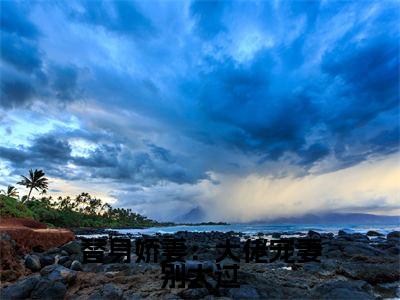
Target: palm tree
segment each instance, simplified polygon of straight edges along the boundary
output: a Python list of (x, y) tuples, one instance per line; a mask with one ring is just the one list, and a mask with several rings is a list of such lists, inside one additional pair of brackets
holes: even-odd
[(0, 193), (6, 196), (10, 197), (14, 197), (14, 198), (18, 197), (18, 192), (16, 188), (14, 186), (10, 185), (7, 188), (7, 190), (1, 190)]
[(42, 193), (48, 189), (48, 180), (45, 176), (45, 173), (41, 170), (34, 169), (36, 170), (34, 171), (31, 170), (33, 169), (29, 170), (29, 178), (26, 177), (22, 175), (20, 176), (24, 179), (17, 183), (18, 184), (23, 185), (27, 188), (29, 188), (29, 192), (26, 201), (29, 201), (30, 196), (33, 189), (37, 191), (41, 191)]

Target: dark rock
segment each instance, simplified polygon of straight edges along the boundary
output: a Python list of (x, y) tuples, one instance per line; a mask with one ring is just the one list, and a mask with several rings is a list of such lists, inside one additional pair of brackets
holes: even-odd
[(40, 261), (41, 267), (43, 267), (53, 264), (55, 262), (55, 258), (53, 256), (49, 255), (43, 255), (40, 257)]
[(55, 247), (53, 248), (52, 248), (46, 251), (45, 254), (49, 255), (50, 254), (58, 254), (61, 250), (59, 248)]
[(376, 231), (371, 230), (367, 232), (366, 235), (369, 236), (384, 236), (384, 235)]
[(352, 240), (354, 241), (361, 242), (368, 242), (370, 241), (368, 237), (367, 236), (360, 233), (355, 233), (350, 235)]
[(44, 278), (39, 281), (39, 282), (36, 286), (31, 295), (32, 300), (33, 299), (46, 299), (50, 300), (59, 299), (64, 299), (64, 297), (67, 291), (67, 289), (66, 285), (61, 282), (57, 281), (54, 281)]
[(39, 271), (41, 268), (40, 258), (38, 256), (34, 255), (27, 255), (25, 259), (25, 266), (29, 269), (34, 272)]
[(0, 299), (20, 299), (29, 298), (31, 293), (40, 280), (40, 276), (38, 275), (34, 275), (21, 280), (1, 290), (0, 295)]
[(400, 245), (398, 244), (393, 246), (392, 246), (386, 249), (386, 251), (390, 253), (390, 254), (399, 255), (400, 253)]
[(72, 260), (69, 259), (69, 260), (63, 263), (62, 266), (67, 267), (65, 268), (70, 268), (71, 264), (72, 264)]
[(77, 241), (75, 240), (70, 242), (66, 244), (65, 244), (60, 248), (63, 250), (64, 250), (70, 254), (80, 254), (82, 252), (81, 249), (81, 244)]
[(392, 231), (394, 232), (390, 232), (387, 236), (387, 238), (388, 240), (393, 239), (400, 239), (400, 231)]
[(281, 237), (281, 233), (277, 233), (276, 232), (272, 233), (272, 238), (277, 238), (277, 239)]
[(60, 256), (62, 257), (58, 257), (57, 262), (58, 264), (62, 265), (68, 261), (70, 260), (69, 256)]
[(70, 267), (71, 270), (80, 271), (82, 271), (82, 266), (81, 262), (80, 262), (76, 260), (74, 261), (73, 261)]
[(69, 269), (59, 265), (51, 265), (44, 267), (41, 271), (41, 275), (46, 278), (52, 281), (59, 281), (65, 284), (70, 284), (74, 282), (76, 278), (77, 274), (76, 271), (72, 270)]
[(182, 291), (179, 295), (180, 296), (184, 299), (200, 299), (208, 295), (209, 293), (207, 289), (205, 288), (190, 288)]
[(372, 256), (384, 256), (385, 252), (382, 250), (376, 248), (367, 244), (358, 242), (351, 242), (353, 243), (349, 243), (343, 247), (343, 251), (346, 255), (353, 256), (357, 255)]
[(398, 263), (342, 263), (339, 267), (338, 273), (350, 278), (358, 280), (362, 280), (374, 285), (376, 284), (392, 282), (396, 281), (400, 279), (400, 275)]
[(83, 254), (81, 253), (79, 254), (72, 254), (71, 253), (70, 258), (72, 261), (76, 260), (82, 263), (83, 261)]
[(347, 233), (343, 230), (339, 230), (338, 232), (338, 236), (345, 236), (349, 234)]
[(104, 299), (115, 300), (122, 299), (123, 297), (123, 291), (121, 288), (114, 284), (110, 283), (104, 285), (101, 289), (90, 296), (89, 299), (90, 300)]
[(228, 291), (228, 295), (234, 299), (259, 299), (260, 297), (257, 291), (253, 286), (249, 285), (242, 285), (238, 288), (230, 288)]
[(316, 239), (320, 239), (321, 237), (321, 236), (318, 232), (311, 230), (309, 230), (307, 236), (309, 237), (307, 238)]
[(375, 297), (373, 296), (371, 287), (367, 283), (363, 281), (351, 281), (336, 280), (332, 281), (325, 282), (319, 285), (312, 290), (312, 298), (321, 299), (358, 299), (366, 300), (369, 299), (375, 299)]

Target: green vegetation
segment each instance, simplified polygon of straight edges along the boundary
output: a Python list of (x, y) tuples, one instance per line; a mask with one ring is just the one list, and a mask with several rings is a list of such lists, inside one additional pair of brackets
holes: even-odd
[[(24, 178), (19, 182), (16, 184), (23, 185), (28, 188), (29, 188), (29, 192), (27, 197), (26, 200), (29, 201), (32, 190), (34, 189), (41, 192), (41, 194), (45, 194), (47, 192), (48, 186), (48, 180), (45, 176), (45, 173), (41, 170), (39, 170), (35, 169), (35, 171), (31, 170), (29, 170), (29, 178), (22, 175), (20, 176)], [(22, 200), (25, 201), (25, 198)]]
[(13, 186), (9, 185), (6, 190), (0, 190), (0, 194), (10, 197), (14, 197), (14, 198), (18, 197), (18, 193), (17, 189)]
[(16, 190), (13, 186), (9, 186), (7, 191), (3, 191), (3, 195), (0, 195), (0, 217), (25, 217), (32, 218), (53, 227), (64, 227), (73, 228), (86, 227), (121, 228), (125, 227), (134, 228), (141, 228), (157, 226), (172, 225), (172, 223), (160, 223), (143, 216), (134, 212), (130, 209), (114, 208), (107, 203), (103, 203), (101, 199), (93, 197), (87, 193), (82, 193), (74, 198), (69, 197), (58, 197), (56, 200), (51, 197), (42, 196), (41, 198), (30, 197), (32, 190), (39, 191), (41, 195), (46, 194), (48, 187), (48, 180), (42, 170), (29, 170), (29, 177), (22, 176), (23, 180), (17, 183), (26, 186), (29, 190), (28, 195), (21, 198), (21, 200), (17, 199), (18, 195)]
[(66, 198), (59, 197), (56, 201), (50, 197), (43, 197), (39, 199), (32, 198), (32, 199), (23, 203), (14, 198), (2, 195), (0, 195), (0, 214), (2, 217), (6, 216), (11, 217), (25, 217), (32, 218), (53, 227), (66, 227), (70, 228), (89, 227), (95, 227), (120, 228), (124, 227), (135, 228), (141, 228), (166, 225), (152, 220), (133, 212), (129, 209), (113, 208), (108, 204), (103, 204), (100, 199), (92, 198), (88, 193), (82, 193), (75, 198), (65, 197)]
[(33, 218), (33, 214), (31, 210), (27, 208), (24, 204), (11, 197), (3, 195), (0, 195), (0, 216), (3, 217), (7, 217), (28, 218)]

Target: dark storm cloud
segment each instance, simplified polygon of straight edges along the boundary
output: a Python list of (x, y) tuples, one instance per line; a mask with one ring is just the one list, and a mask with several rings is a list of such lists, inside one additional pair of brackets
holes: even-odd
[(68, 179), (80, 179), (72, 168), (68, 164), (72, 164), (80, 168), (79, 175), (93, 178), (97, 178), (126, 181), (144, 186), (152, 186), (162, 182), (171, 182), (181, 184), (188, 183), (193, 184), (208, 177), (203, 171), (195, 168), (190, 168), (179, 163), (182, 158), (176, 157), (168, 150), (154, 144), (147, 146), (147, 151), (143, 150), (136, 150), (129, 148), (121, 144), (113, 145), (102, 144), (98, 145), (95, 150), (88, 152), (86, 156), (72, 155), (72, 148), (67, 139), (50, 134), (46, 134), (38, 137), (33, 140), (31, 146), (18, 148), (0, 147), (0, 158), (10, 163), (17, 175), (27, 169), (34, 168), (44, 169), (50, 175)]
[(41, 66), (41, 58), (38, 50), (36, 45), (31, 41), (20, 37), (15, 34), (11, 34), (6, 32), (2, 32), (0, 46), (1, 44), (1, 55), (3, 60), (13, 65), (18, 69), (22, 71), (25, 71), (30, 73), (37, 69)]
[[(61, 23), (65, 17), (66, 36), (48, 36), (56, 41), (67, 39), (76, 51), (71, 55), (62, 49), (54, 50), (39, 38), (53, 20), (32, 21), (20, 6), (11, 2), (3, 4), (13, 17), (2, 17), (2, 59), (5, 65), (0, 105), (6, 109), (29, 105), (33, 100), (44, 101), (49, 105), (66, 104), (85, 95), (89, 103), (110, 113), (117, 106), (121, 115), (139, 115), (152, 125), (142, 124), (133, 117), (121, 125), (118, 115), (113, 120), (111, 113), (103, 118), (81, 113), (81, 128), (41, 141), (47, 148), (34, 140), (31, 147), (15, 149), (1, 148), (1, 156), (17, 166), (18, 162), (12, 158), (12, 152), (24, 164), (30, 160), (57, 169), (71, 162), (91, 177), (117, 179), (152, 185), (165, 181), (177, 183), (195, 183), (207, 177), (207, 171), (238, 172), (242, 169), (242, 160), (224, 156), (227, 152), (249, 157), (260, 164), (282, 160), (291, 155), (290, 162), (307, 172), (318, 162), (330, 157), (338, 160), (329, 170), (352, 166), (373, 156), (383, 156), (397, 151), (399, 142), (398, 114), (399, 44), (398, 3), (317, 2), (284, 2), (276, 5), (271, 2), (252, 2), (194, 1), (187, 5), (155, 6), (154, 2), (102, 1), (84, 1), (71, 6), (64, 4), (45, 6), (50, 11), (55, 9)], [(68, 140), (74, 138), (97, 142), (97, 147), (86, 156), (72, 156)], [(150, 138), (139, 151), (126, 141), (136, 140), (136, 134), (128, 133), (129, 129), (140, 130), (141, 126), (152, 129), (143, 133)], [(157, 137), (163, 134), (169, 135), (162, 147), (158, 145)], [(190, 159), (177, 153), (194, 152)]]
[(78, 73), (77, 68), (71, 65), (67, 66), (54, 66), (52, 73), (53, 80), (52, 87), (55, 93), (56, 97), (62, 100), (73, 100), (75, 95), (78, 93), (77, 87)]
[(0, 157), (13, 163), (17, 167), (25, 167), (29, 164), (39, 164), (42, 168), (60, 164), (61, 166), (69, 161), (71, 152), (71, 148), (68, 142), (60, 140), (50, 135), (42, 136), (35, 139), (29, 147), (12, 148), (4, 147), (0, 147)]
[(0, 6), (2, 12), (0, 15), (1, 25), (2, 31), (4, 31), (17, 34), (18, 36), (30, 39), (34, 39), (39, 36), (39, 32), (36, 26), (30, 21), (26, 17), (29, 12), (30, 6), (28, 2), (10, 1), (1, 1)]
[(31, 105), (33, 100), (38, 100), (58, 103), (72, 100), (78, 93), (77, 83), (78, 77), (78, 69), (74, 66), (70, 64), (59, 64), (48, 61), (46, 57), (45, 52), (40, 50), (40, 38), (42, 35), (36, 25), (27, 18), (34, 5), (27, 2), (21, 2), (3, 1), (1, 4), (2, 11), (1, 16), (0, 39), (2, 64), (0, 70), (2, 74), (1, 79), (1, 93), (0, 106), (8, 109)]
[(20, 107), (25, 105), (29, 103), (31, 98), (35, 95), (35, 90), (31, 83), (27, 79), (23, 77), (15, 77), (9, 76), (11, 77), (1, 78), (1, 89), (0, 106), (7, 108)]

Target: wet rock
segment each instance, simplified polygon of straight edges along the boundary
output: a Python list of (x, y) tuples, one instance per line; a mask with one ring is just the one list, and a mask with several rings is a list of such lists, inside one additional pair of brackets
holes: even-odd
[(66, 244), (65, 244), (60, 248), (63, 250), (64, 250), (70, 254), (80, 254), (81, 252), (81, 246), (79, 242), (75, 240), (70, 242)]
[(40, 257), (40, 261), (41, 267), (43, 267), (53, 264), (55, 262), (55, 258), (53, 256), (49, 255), (41, 255)]
[(400, 279), (400, 275), (398, 263), (378, 263), (380, 264), (372, 263), (342, 263), (338, 268), (338, 273), (350, 278), (358, 280), (362, 280), (374, 285), (381, 283), (387, 283), (396, 281)]
[(394, 232), (390, 232), (387, 236), (388, 241), (389, 240), (396, 239), (400, 240), (400, 231), (392, 231)]
[(27, 255), (25, 259), (25, 266), (29, 269), (34, 272), (39, 271), (41, 268), (40, 258), (38, 256), (34, 255)]
[(200, 299), (208, 295), (209, 293), (207, 289), (205, 288), (188, 288), (190, 289), (186, 289), (180, 293), (178, 294), (184, 299)]
[(367, 232), (366, 235), (369, 236), (378, 236), (376, 237), (380, 236), (384, 236), (384, 235), (376, 231), (371, 230)]
[(362, 300), (375, 299), (373, 296), (371, 287), (365, 282), (361, 281), (351, 281), (336, 280), (332, 281), (325, 282), (319, 285), (312, 290), (312, 298), (321, 299), (358, 299)]
[(368, 237), (367, 236), (360, 233), (355, 233), (350, 235), (352, 241), (361, 242), (368, 242), (370, 241)]
[(65, 284), (70, 284), (74, 282), (77, 276), (76, 271), (72, 270), (69, 269), (59, 265), (52, 265), (44, 267), (41, 271), (41, 275), (46, 278), (52, 281), (59, 281)]
[(274, 232), (273, 234), (272, 232), (272, 238), (276, 238), (277, 239), (281, 237), (281, 233)]
[(40, 276), (38, 275), (34, 275), (21, 280), (12, 285), (8, 286), (8, 287), (1, 290), (0, 295), (0, 299), (20, 299), (29, 298), (31, 293), (40, 280)]
[(82, 269), (82, 265), (81, 262), (80, 262), (76, 260), (74, 261), (73, 261), (70, 267), (71, 270), (80, 271), (82, 271), (83, 267)]
[(399, 255), (400, 253), (400, 245), (398, 244), (393, 246), (392, 246), (386, 249), (386, 251), (390, 253), (390, 254)]
[(316, 239), (320, 239), (321, 237), (321, 236), (318, 232), (311, 230), (309, 230), (307, 236), (309, 237), (307, 238)]
[(69, 256), (60, 256), (62, 257), (57, 257), (56, 260), (58, 264), (62, 265), (68, 261), (69, 260), (70, 260)]
[(385, 251), (376, 248), (364, 243), (356, 242), (352, 242), (354, 243), (349, 243), (344, 246), (343, 248), (343, 252), (348, 255), (351, 256), (359, 255), (370, 256), (381, 256), (385, 255)]
[(93, 294), (89, 297), (89, 300), (105, 299), (114, 300), (122, 299), (123, 297), (123, 291), (121, 288), (114, 284), (110, 283), (104, 285), (101, 289)]
[(257, 291), (253, 286), (249, 285), (242, 285), (238, 288), (230, 288), (228, 291), (228, 295), (234, 299), (259, 299), (260, 297)]
[(34, 299), (49, 299), (47, 300), (63, 299), (67, 291), (67, 289), (66, 285), (61, 282), (57, 281), (53, 281), (45, 278), (42, 278), (36, 286), (32, 293), (31, 294), (31, 298)]

